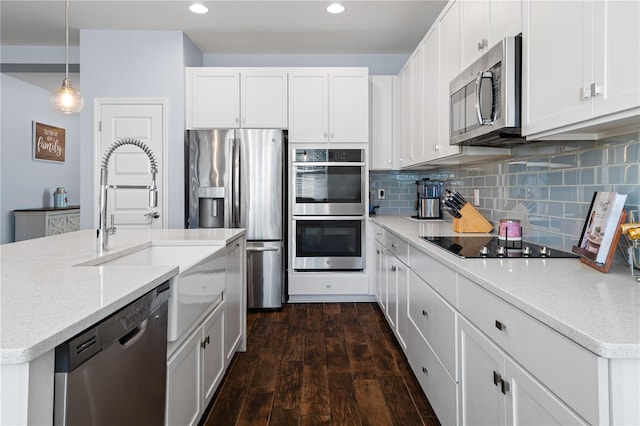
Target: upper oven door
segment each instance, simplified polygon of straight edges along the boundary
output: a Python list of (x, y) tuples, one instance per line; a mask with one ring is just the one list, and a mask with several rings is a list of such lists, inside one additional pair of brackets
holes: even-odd
[(363, 215), (365, 211), (365, 185), (366, 181), (365, 166), (363, 159), (363, 150), (295, 149), (292, 176), (292, 211), (294, 215)]

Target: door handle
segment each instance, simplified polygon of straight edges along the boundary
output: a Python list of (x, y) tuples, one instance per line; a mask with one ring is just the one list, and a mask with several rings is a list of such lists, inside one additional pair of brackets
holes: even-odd
[[(479, 125), (491, 125), (495, 122), (497, 111), (496, 113), (495, 102), (493, 102), (493, 72), (489, 71), (485, 71), (479, 73), (476, 79), (475, 88), (476, 92), (475, 103), (475, 107), (477, 119)], [(482, 81), (484, 78), (488, 78), (491, 80), (492, 90), (492, 106), (491, 117), (487, 119), (483, 118), (481, 107), (481, 93)]]
[(250, 247), (252, 248), (247, 248), (247, 252), (262, 252), (279, 251), (279, 247)]

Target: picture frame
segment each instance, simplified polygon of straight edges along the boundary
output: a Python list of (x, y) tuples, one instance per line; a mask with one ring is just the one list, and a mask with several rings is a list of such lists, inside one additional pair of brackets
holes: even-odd
[(65, 163), (65, 153), (66, 129), (33, 121), (32, 124), (32, 144), (33, 160), (54, 162), (61, 163)]

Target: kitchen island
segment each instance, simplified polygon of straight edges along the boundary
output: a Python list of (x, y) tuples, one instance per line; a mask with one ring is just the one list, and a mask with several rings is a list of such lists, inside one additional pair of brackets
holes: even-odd
[[(95, 229), (30, 240), (0, 246), (0, 365), (2, 376), (0, 424), (50, 424), (53, 419), (53, 390), (54, 350), (56, 346), (103, 319), (178, 274), (180, 268), (171, 265), (109, 266), (91, 266), (99, 262), (117, 258), (153, 245), (191, 245), (224, 247), (231, 242), (244, 237), (244, 229), (165, 229), (161, 230), (119, 230), (110, 238), (110, 251), (97, 255)], [(243, 323), (240, 349), (244, 347), (245, 332)], [(244, 273), (237, 278), (244, 280)]]
[(509, 421), (522, 422), (524, 413), (537, 413), (532, 417), (538, 422), (557, 421), (561, 423), (636, 424), (640, 421), (640, 300), (640, 284), (633, 279), (624, 265), (615, 265), (607, 275), (582, 264), (578, 259), (524, 259), (518, 258), (462, 259), (435, 245), (421, 239), (420, 235), (455, 236), (450, 221), (416, 221), (397, 216), (375, 216), (374, 221), (376, 268), (376, 296), (441, 422), (446, 424), (488, 421), (502, 423), (478, 409), (485, 403)]

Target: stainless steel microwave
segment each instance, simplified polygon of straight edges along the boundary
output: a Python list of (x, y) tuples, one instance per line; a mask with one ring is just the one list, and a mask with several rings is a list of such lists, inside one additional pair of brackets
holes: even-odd
[(506, 37), (450, 82), (450, 144), (457, 144), (481, 146), (507, 146), (526, 142), (521, 136), (521, 99), (522, 37)]

